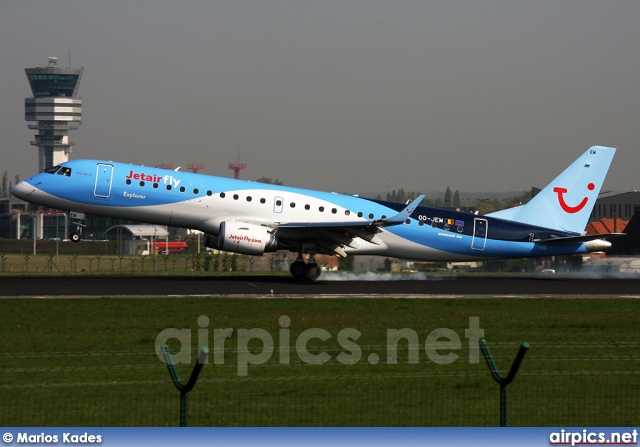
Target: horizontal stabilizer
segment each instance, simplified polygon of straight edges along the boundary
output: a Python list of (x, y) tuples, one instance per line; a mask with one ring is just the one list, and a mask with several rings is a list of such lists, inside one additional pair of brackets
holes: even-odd
[(536, 243), (551, 245), (565, 245), (577, 243), (581, 243), (600, 239), (605, 240), (609, 238), (614, 237), (625, 236), (625, 233), (608, 233), (606, 234), (592, 234), (580, 236), (574, 236), (566, 237), (554, 238), (543, 240), (536, 241)]

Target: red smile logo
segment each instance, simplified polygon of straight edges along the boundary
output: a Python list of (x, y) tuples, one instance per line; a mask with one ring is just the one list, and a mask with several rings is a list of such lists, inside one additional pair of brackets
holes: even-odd
[[(563, 195), (565, 193), (568, 191), (566, 188), (554, 187), (553, 191), (558, 194), (558, 200), (560, 205), (564, 211), (571, 214), (576, 213), (580, 211), (584, 208), (588, 201), (588, 197), (584, 197), (580, 203), (576, 206), (569, 206), (565, 201)], [(587, 188), (591, 191), (595, 190), (595, 186), (593, 183), (589, 183)]]

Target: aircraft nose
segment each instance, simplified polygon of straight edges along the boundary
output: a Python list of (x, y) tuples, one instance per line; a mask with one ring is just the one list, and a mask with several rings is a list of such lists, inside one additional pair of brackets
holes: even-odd
[(35, 191), (35, 187), (26, 181), (22, 181), (17, 184), (11, 188), (10, 193), (16, 197), (23, 200), (27, 200), (31, 194)]

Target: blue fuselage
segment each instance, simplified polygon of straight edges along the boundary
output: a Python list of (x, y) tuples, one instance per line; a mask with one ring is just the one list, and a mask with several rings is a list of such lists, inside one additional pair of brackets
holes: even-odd
[[(400, 211), (407, 205), (353, 196), (238, 180), (99, 160), (78, 160), (65, 163), (55, 169), (46, 170), (16, 185), (12, 191), (18, 197), (47, 207), (151, 223), (196, 229), (217, 237), (222, 221), (244, 222), (269, 229), (280, 241), (279, 248), (293, 249), (299, 242), (327, 239), (338, 243), (348, 254), (372, 254), (418, 260), (441, 261), (492, 259), (561, 255), (587, 252), (582, 242), (559, 245), (539, 243), (544, 240), (573, 236), (577, 234), (451, 210), (419, 206), (412, 211), (409, 219), (398, 225), (378, 226), (373, 241), (361, 234), (363, 226), (382, 221)], [(342, 244), (341, 236), (349, 240)], [(327, 251), (317, 247), (316, 252)]]

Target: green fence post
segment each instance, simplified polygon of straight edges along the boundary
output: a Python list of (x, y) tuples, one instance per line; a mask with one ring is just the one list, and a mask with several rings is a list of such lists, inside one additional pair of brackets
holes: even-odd
[(210, 352), (208, 348), (202, 348), (195, 366), (189, 380), (186, 385), (181, 382), (170, 352), (168, 346), (165, 344), (162, 349), (167, 366), (173, 382), (176, 387), (180, 392), (180, 427), (188, 427), (188, 393), (195, 386), (197, 379), (209, 353)]
[(506, 378), (501, 377), (493, 360), (485, 339), (481, 339), (479, 343), (481, 349), (493, 378), (500, 386), (500, 427), (507, 427), (507, 385), (513, 381), (523, 359), (530, 346), (526, 341), (522, 343), (510, 370)]

